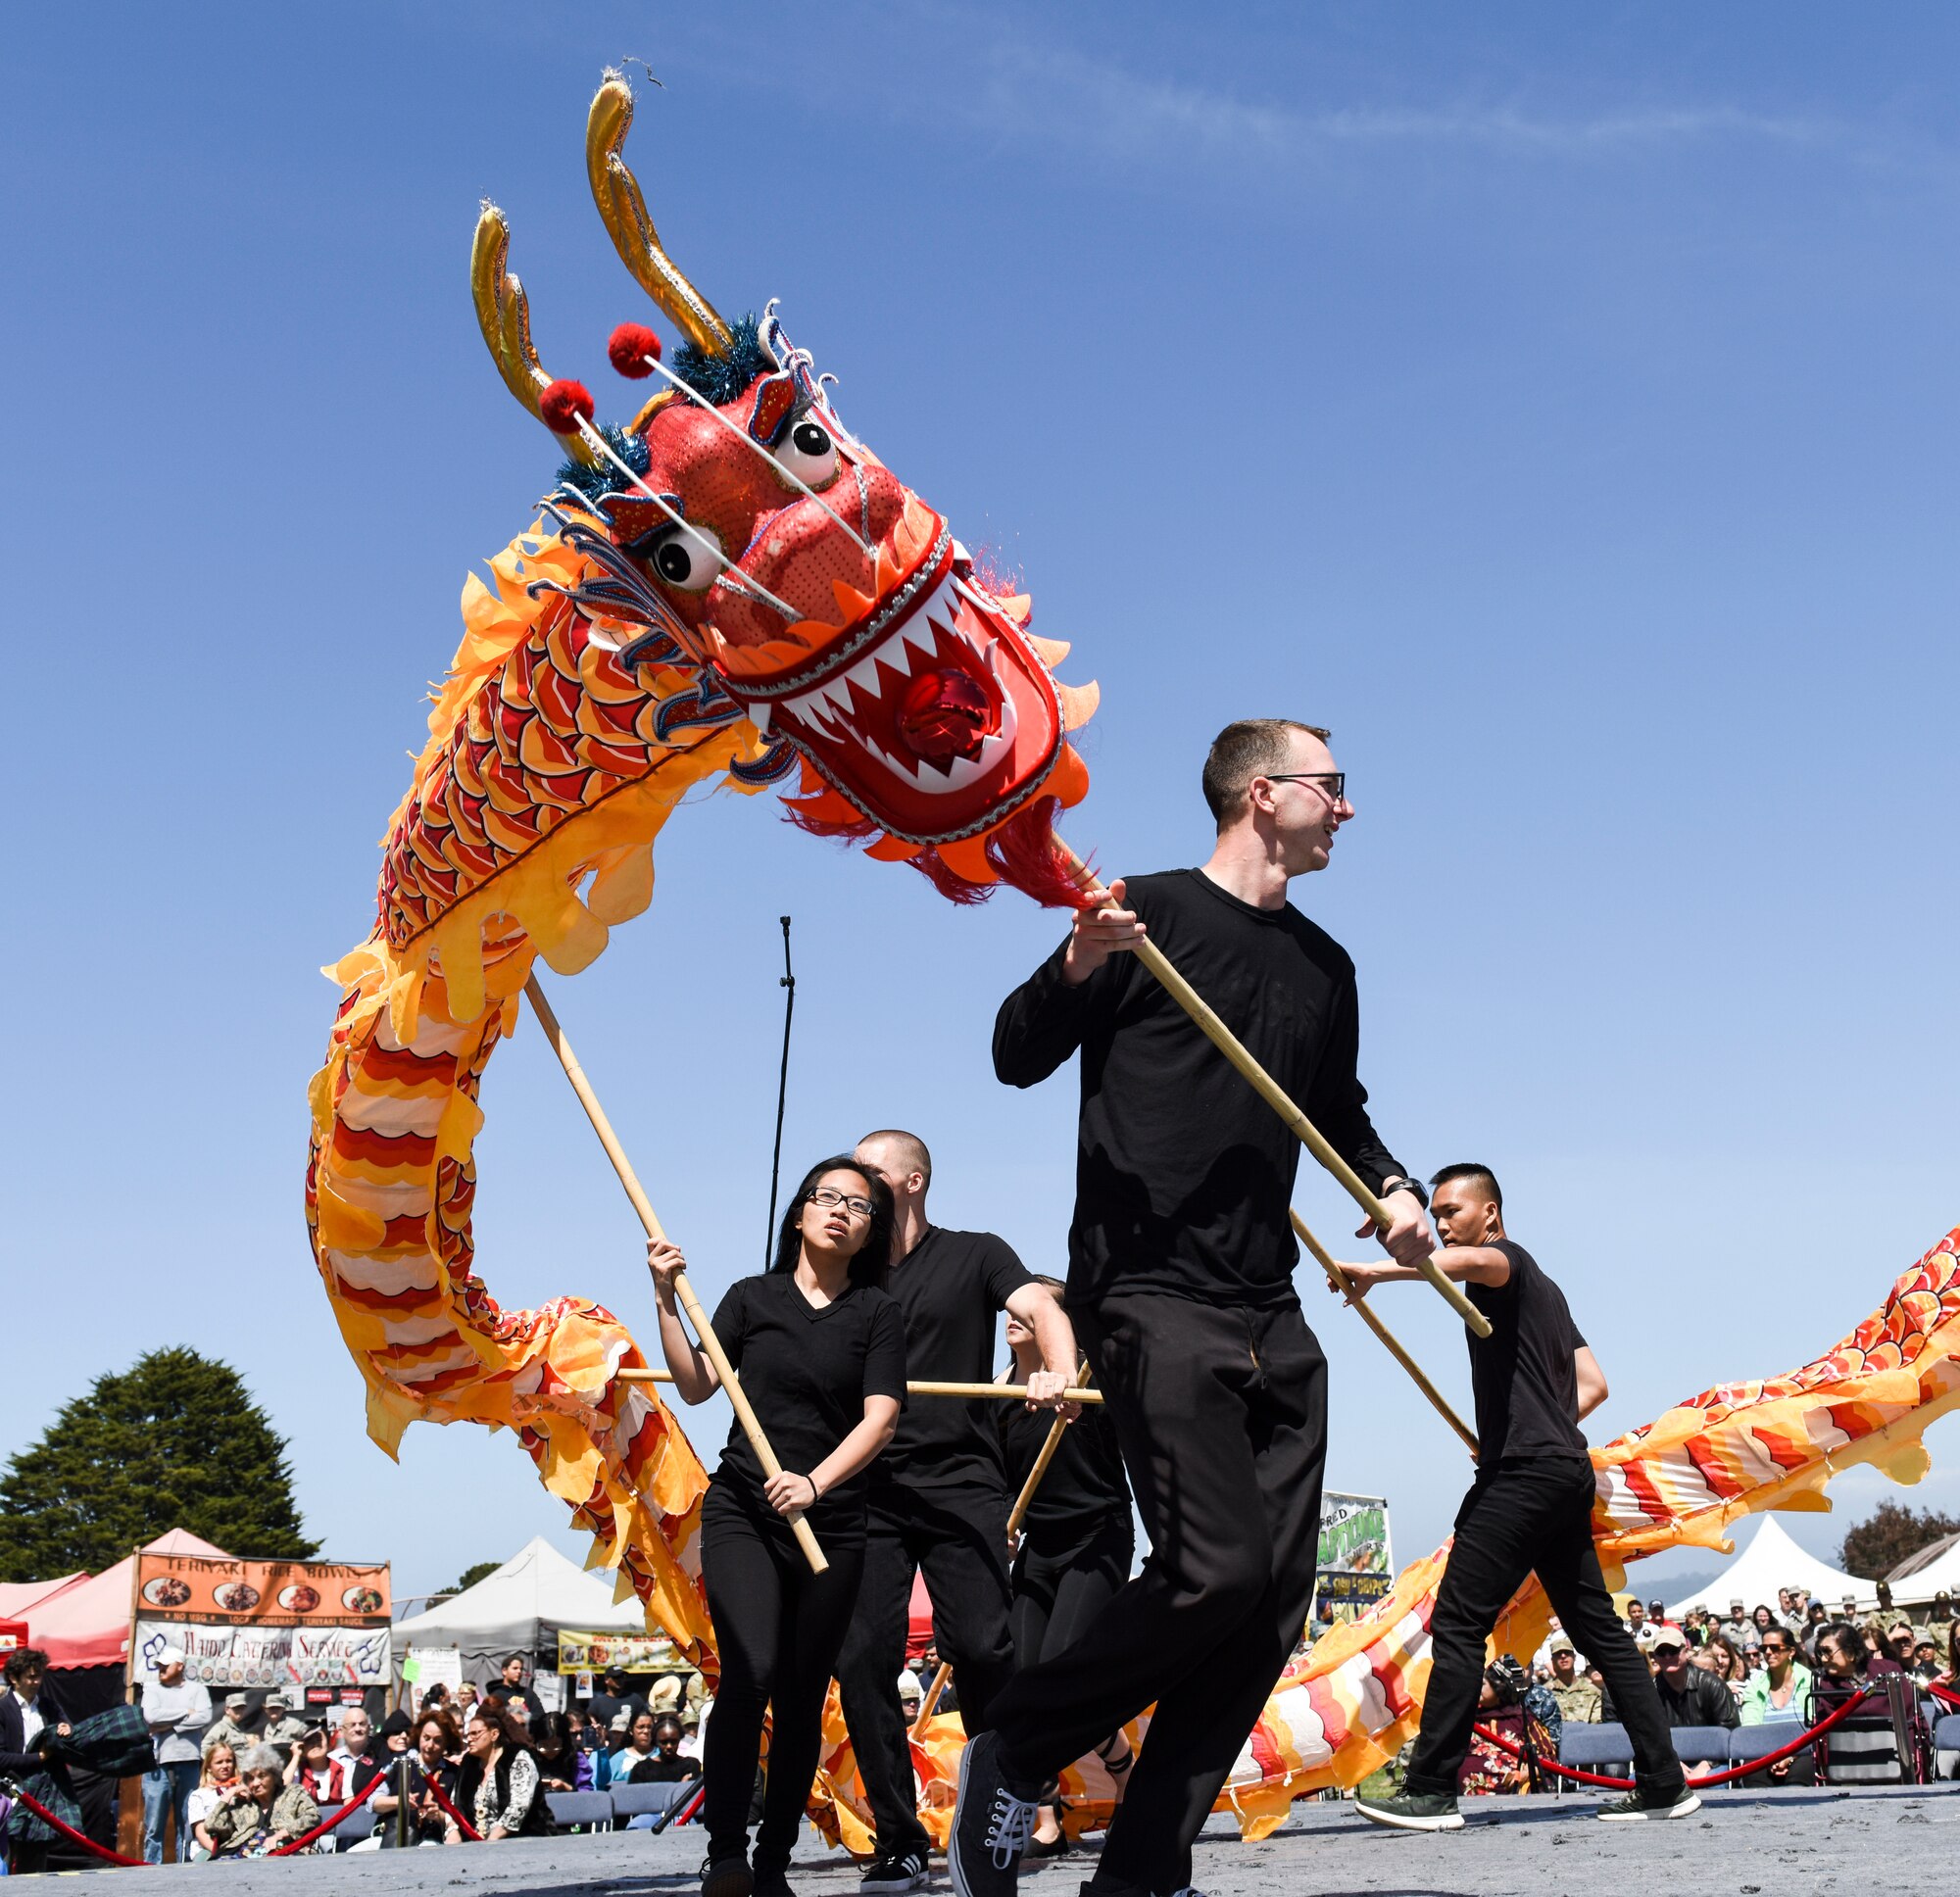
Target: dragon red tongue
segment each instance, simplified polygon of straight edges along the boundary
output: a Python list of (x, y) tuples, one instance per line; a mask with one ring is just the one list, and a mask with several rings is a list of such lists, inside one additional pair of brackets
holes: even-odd
[(898, 721), (899, 732), (917, 756), (943, 767), (956, 756), (973, 757), (996, 723), (987, 696), (977, 682), (961, 670), (934, 670), (914, 677), (906, 692)]

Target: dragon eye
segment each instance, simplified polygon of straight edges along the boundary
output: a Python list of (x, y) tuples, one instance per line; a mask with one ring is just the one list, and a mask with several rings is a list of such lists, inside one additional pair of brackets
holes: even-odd
[(787, 471), (812, 489), (821, 489), (837, 476), (837, 452), (829, 431), (810, 414), (807, 413), (791, 426), (774, 452), (779, 462)]
[(696, 526), (692, 532), (675, 527), (646, 550), (642, 556), (663, 582), (687, 592), (705, 592), (713, 582), (721, 568), (719, 541), (710, 529)]

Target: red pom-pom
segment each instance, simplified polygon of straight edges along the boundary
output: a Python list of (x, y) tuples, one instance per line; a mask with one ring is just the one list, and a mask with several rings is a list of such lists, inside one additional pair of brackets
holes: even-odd
[(614, 328), (609, 341), (608, 351), (612, 366), (623, 376), (634, 379), (645, 378), (654, 372), (644, 358), (660, 359), (662, 353), (661, 339), (649, 326), (625, 321)]
[(575, 433), (580, 419), (590, 422), (595, 413), (595, 400), (585, 386), (575, 380), (558, 379), (549, 384), (541, 394), (540, 408), (543, 418), (554, 432), (562, 435)]

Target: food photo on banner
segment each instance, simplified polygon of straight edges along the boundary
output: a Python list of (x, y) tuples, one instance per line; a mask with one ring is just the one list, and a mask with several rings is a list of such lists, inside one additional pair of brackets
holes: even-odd
[(1352, 1621), (1389, 1593), (1394, 1576), (1387, 1498), (1329, 1491), (1322, 1498), (1315, 1594), (1309, 1623), (1317, 1631), (1338, 1623)]
[(389, 1565), (211, 1559), (145, 1552), (138, 1557), (133, 1592), (131, 1671), (137, 1687), (156, 1678), (158, 1656), (169, 1646), (185, 1654), (185, 1678), (214, 1690), (261, 1693), (276, 1688), (334, 1689), (342, 1699), (385, 1691), (391, 1677), (391, 1597)]
[(562, 1676), (588, 1675), (598, 1676), (614, 1667), (628, 1673), (693, 1673), (693, 1664), (679, 1653), (672, 1639), (660, 1635), (560, 1629), (558, 1637), (557, 1673)]

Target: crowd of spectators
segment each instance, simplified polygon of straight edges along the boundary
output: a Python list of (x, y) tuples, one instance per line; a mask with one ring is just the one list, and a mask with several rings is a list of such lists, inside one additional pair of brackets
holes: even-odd
[[(1786, 1722), (1804, 1729), (1889, 1673), (1960, 1691), (1960, 1621), (1951, 1597), (1943, 1593), (1915, 1615), (1893, 1609), (1887, 1588), (1879, 1585), (1879, 1612), (1860, 1616), (1854, 1598), (1845, 1596), (1836, 1613), (1801, 1587), (1781, 1588), (1776, 1606), (1732, 1599), (1724, 1616), (1696, 1607), (1670, 1621), (1663, 1603), (1630, 1598), (1624, 1614), (1628, 1628), (1648, 1662), (1671, 1727), (1735, 1727)], [(1520, 1747), (1528, 1728), (1541, 1754), (1554, 1757), (1563, 1725), (1612, 1722), (1616, 1716), (1602, 1678), (1554, 1623), (1529, 1673), (1507, 1655), (1488, 1671), (1479, 1724)], [(1831, 1734), (1832, 1782), (1896, 1777), (1897, 1764), (1888, 1725), (1876, 1718), (1848, 1720)], [(1526, 1774), (1511, 1754), (1479, 1738), (1464, 1768), (1461, 1791), (1485, 1792), (1521, 1789)], [(1811, 1767), (1802, 1754), (1764, 1768), (1769, 1782), (1803, 1781)]]

